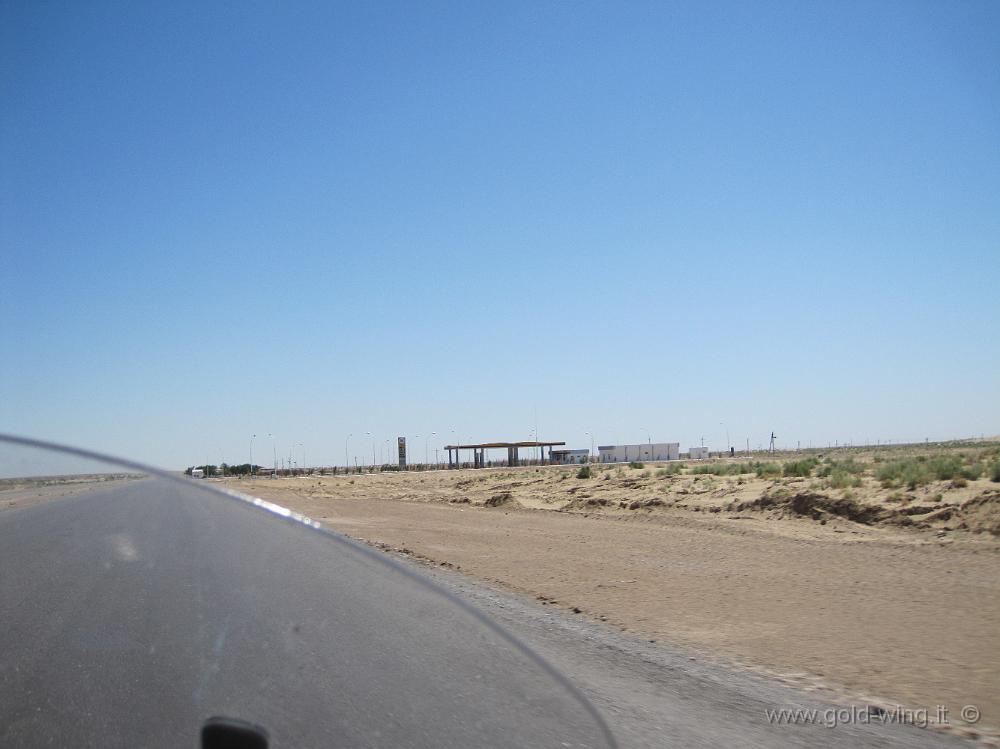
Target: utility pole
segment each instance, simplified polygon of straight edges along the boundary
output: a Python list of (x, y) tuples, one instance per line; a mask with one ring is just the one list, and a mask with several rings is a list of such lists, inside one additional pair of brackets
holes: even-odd
[(252, 434), (250, 438), (250, 479), (253, 480), (255, 472), (253, 462), (253, 441), (256, 436), (255, 434)]

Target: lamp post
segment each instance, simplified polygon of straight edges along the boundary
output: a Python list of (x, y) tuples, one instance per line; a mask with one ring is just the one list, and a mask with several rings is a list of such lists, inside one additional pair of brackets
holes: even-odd
[(276, 441), (273, 435), (269, 433), (268, 436), (272, 442), (272, 450), (273, 454), (272, 463), (272, 470), (271, 477), (276, 478), (277, 474)]
[(349, 473), (350, 464), (349, 455), (349, 440), (353, 435), (349, 433), (345, 440), (345, 474)]
[(425, 470), (428, 465), (428, 455), (429, 457), (428, 448), (428, 444), (429, 436), (436, 436), (436, 432), (431, 432), (430, 435), (425, 436)]
[(643, 428), (642, 431), (645, 431), (647, 434), (649, 449), (649, 460), (653, 460), (653, 457), (651, 443), (651, 434), (648, 429)]
[(372, 441), (372, 458), (373, 456), (372, 465), (372, 472), (374, 473), (376, 457), (376, 440), (374, 435), (370, 432), (366, 432), (367, 436), (371, 437)]
[(720, 426), (724, 426), (726, 433), (726, 453), (731, 453), (731, 447), (729, 431), (724, 422), (720, 422)]
[(253, 441), (256, 436), (254, 433), (250, 437), (250, 479), (253, 480), (254, 476), (253, 453)]
[(302, 461), (301, 468), (305, 473), (306, 465), (304, 444), (298, 441), (297, 446), (301, 448), (302, 457)]

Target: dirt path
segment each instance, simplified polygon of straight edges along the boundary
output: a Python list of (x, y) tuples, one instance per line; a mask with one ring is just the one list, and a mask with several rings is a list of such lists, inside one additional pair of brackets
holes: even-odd
[(950, 546), (872, 538), (856, 541), (839, 536), (773, 534), (736, 521), (657, 523), (536, 510), (511, 510), (388, 500), (307, 497), (269, 482), (254, 482), (254, 493), (280, 502), (352, 536), (422, 556), (645, 636), (699, 648), (743, 664), (758, 666), (808, 688), (840, 690), (917, 707), (949, 706), (954, 716), (964, 705), (975, 705), (983, 712), (979, 729), (1000, 725), (1000, 573), (1000, 552), (987, 545)]

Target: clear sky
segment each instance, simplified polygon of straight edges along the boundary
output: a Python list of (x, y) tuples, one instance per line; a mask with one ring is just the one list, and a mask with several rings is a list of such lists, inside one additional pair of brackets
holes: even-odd
[(783, 446), (1000, 434), (1000, 4), (993, 2), (572, 3), (334, 3), (315, 2), (1, 3), (0, 15), (0, 430), (74, 443), (172, 467), (246, 459), (251, 433), (261, 456), (304, 449), (309, 463), (343, 461), (347, 434), (352, 457), (408, 434), (416, 458), (451, 440), (528, 439), (531, 432), (575, 446), (652, 440), (713, 446), (765, 444), (772, 429)]

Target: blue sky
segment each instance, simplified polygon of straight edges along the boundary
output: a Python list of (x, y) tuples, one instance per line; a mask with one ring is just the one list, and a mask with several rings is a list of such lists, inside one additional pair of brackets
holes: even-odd
[(713, 446), (762, 444), (773, 429), (782, 444), (944, 438), (1000, 433), (1000, 6), (992, 2), (906, 3), (74, 3), (8, 2), (0, 6), (0, 430), (66, 441), (172, 467), (208, 460), (246, 461), (250, 433), (266, 453), (303, 443), (309, 463), (342, 461), (349, 432), (353, 457), (404, 434), (422, 451), (453, 439), (527, 439), (531, 431), (576, 445), (654, 440)]

